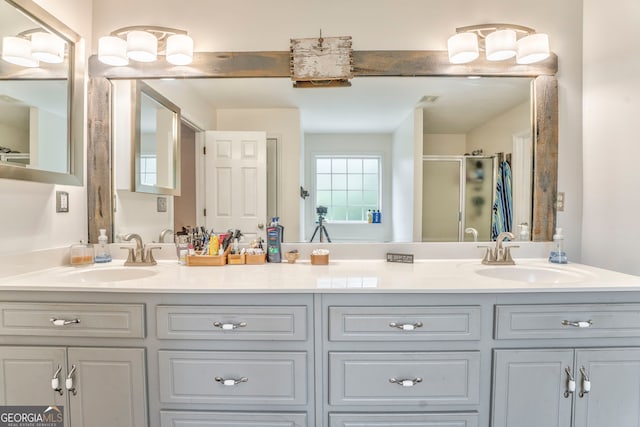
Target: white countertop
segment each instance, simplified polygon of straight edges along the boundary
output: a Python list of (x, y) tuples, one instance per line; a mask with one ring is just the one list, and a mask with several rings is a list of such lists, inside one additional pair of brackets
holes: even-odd
[[(484, 266), (476, 259), (418, 260), (413, 264), (388, 263), (382, 260), (333, 260), (326, 266), (311, 265), (308, 261), (299, 261), (295, 264), (231, 265), (216, 267), (193, 267), (180, 265), (175, 261), (163, 260), (153, 267), (124, 267), (122, 260), (82, 267), (62, 266), (0, 278), (0, 290), (31, 291), (79, 291), (165, 293), (330, 293), (338, 292), (359, 293), (442, 293), (620, 291), (640, 291), (640, 277), (614, 272), (580, 264), (559, 265), (548, 263), (546, 259), (516, 259), (517, 266)], [(515, 275), (518, 280), (510, 280), (482, 275), (493, 273), (500, 276)], [(129, 280), (120, 280), (129, 275), (138, 276)]]

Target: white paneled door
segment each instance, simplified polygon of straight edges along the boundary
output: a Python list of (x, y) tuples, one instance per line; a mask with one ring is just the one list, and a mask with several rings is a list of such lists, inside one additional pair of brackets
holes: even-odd
[(240, 229), (245, 237), (245, 242), (260, 237), (265, 239), (266, 209), (266, 132), (249, 132), (207, 131), (205, 142), (206, 151), (205, 162), (206, 226), (208, 230), (213, 229), (217, 232), (223, 232), (229, 229)]

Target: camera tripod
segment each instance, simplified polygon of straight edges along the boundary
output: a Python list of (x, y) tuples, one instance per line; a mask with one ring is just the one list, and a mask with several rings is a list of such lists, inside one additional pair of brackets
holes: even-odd
[(331, 240), (329, 235), (324, 224), (324, 216), (319, 214), (318, 219), (318, 223), (310, 240), (312, 243), (315, 237), (319, 232), (319, 240), (322, 244), (323, 240), (323, 232), (326, 237), (328, 242), (331, 243)]

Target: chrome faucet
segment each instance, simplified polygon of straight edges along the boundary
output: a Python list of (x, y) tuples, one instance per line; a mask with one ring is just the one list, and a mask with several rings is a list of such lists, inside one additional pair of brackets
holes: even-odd
[(487, 248), (484, 258), (482, 260), (482, 264), (491, 265), (514, 265), (515, 263), (510, 253), (510, 249), (517, 246), (509, 245), (511, 246), (503, 246), (504, 239), (514, 240), (515, 236), (509, 232), (501, 232), (496, 239), (496, 245), (493, 249), (489, 246), (482, 246)]
[(128, 249), (129, 251), (128, 257), (124, 264), (126, 266), (149, 266), (156, 265), (157, 263), (153, 256), (153, 249), (162, 249), (158, 246), (149, 246), (143, 245), (142, 239), (140, 235), (133, 233), (124, 235), (122, 240), (128, 241), (135, 240), (136, 244), (135, 248), (122, 247), (121, 249)]
[(468, 227), (464, 230), (466, 234), (472, 234), (473, 238), (473, 241), (476, 242), (478, 241), (478, 230), (472, 227)]
[(168, 228), (165, 229), (163, 229), (160, 233), (158, 241), (160, 243), (166, 243), (165, 240), (168, 234), (169, 235), (173, 237), (173, 230)]

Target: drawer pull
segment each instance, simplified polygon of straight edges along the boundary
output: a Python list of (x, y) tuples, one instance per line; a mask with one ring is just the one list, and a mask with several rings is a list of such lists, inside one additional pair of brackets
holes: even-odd
[(388, 324), (390, 327), (395, 328), (402, 329), (400, 330), (410, 331), (414, 330), (423, 326), (423, 322), (409, 323), (400, 323), (392, 322)]
[(389, 382), (395, 384), (405, 387), (412, 387), (417, 384), (422, 382), (423, 378), (417, 377), (413, 379), (401, 379), (391, 378), (390, 377)]
[(248, 382), (248, 378), (244, 377), (242, 377), (238, 379), (225, 379), (221, 377), (214, 377), (215, 381), (220, 383), (225, 386), (234, 386), (241, 383), (246, 382)]
[(63, 395), (62, 389), (60, 388), (59, 375), (62, 369), (61, 366), (58, 365), (57, 369), (53, 376), (51, 380), (51, 388), (60, 395)]
[(576, 384), (575, 380), (571, 374), (571, 370), (570, 367), (565, 367), (565, 371), (567, 375), (567, 387), (565, 391), (564, 396), (565, 398), (569, 398), (571, 394), (573, 394), (574, 393), (576, 388)]
[(248, 323), (244, 322), (234, 323), (223, 323), (217, 321), (213, 323), (213, 326), (219, 328), (223, 330), (233, 330), (242, 327), (246, 327)]
[(77, 319), (67, 320), (63, 319), (51, 318), (50, 321), (54, 326), (64, 326), (74, 324), (79, 324), (80, 320), (76, 318)]
[(66, 390), (70, 392), (75, 396), (77, 393), (77, 391), (74, 385), (73, 376), (74, 375), (77, 368), (74, 364), (68, 374), (66, 379), (65, 382), (65, 386)]
[(592, 320), (584, 321), (578, 321), (576, 322), (567, 320), (563, 320), (561, 325), (568, 326), (576, 327), (581, 328), (588, 328), (592, 326)]
[(582, 389), (580, 393), (579, 392), (579, 397), (583, 399), (584, 395), (589, 393), (591, 389), (591, 382), (589, 377), (584, 366), (583, 365), (580, 369), (580, 373), (582, 374)]

